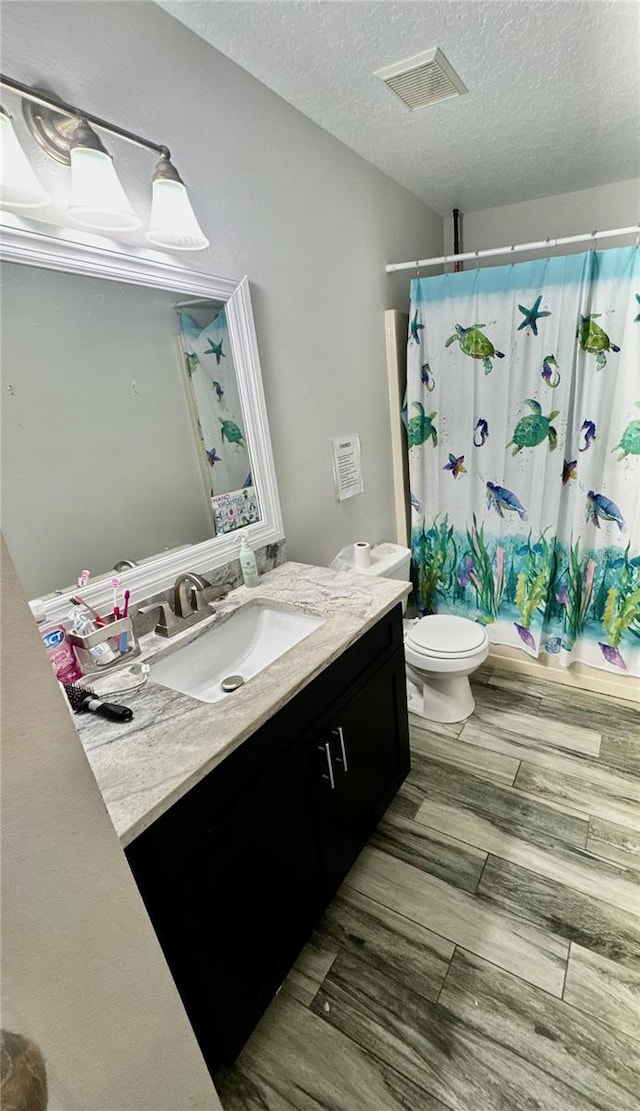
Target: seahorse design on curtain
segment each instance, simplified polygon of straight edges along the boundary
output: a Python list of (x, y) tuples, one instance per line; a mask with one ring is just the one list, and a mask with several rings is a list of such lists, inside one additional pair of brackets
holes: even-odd
[(633, 675), (640, 675), (640, 320), (640, 250), (631, 247), (455, 273), (412, 281), (407, 390), (414, 596), (420, 612), (457, 612), (487, 625), (492, 642), (516, 646), (533, 655), (553, 653), (564, 665), (576, 661)]

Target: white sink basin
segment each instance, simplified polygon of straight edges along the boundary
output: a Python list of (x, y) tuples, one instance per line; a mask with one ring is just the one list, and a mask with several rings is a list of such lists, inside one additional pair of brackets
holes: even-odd
[(150, 678), (157, 683), (208, 703), (214, 703), (233, 693), (223, 689), (222, 684), (225, 679), (239, 676), (245, 683), (324, 623), (320, 617), (265, 606), (249, 605), (236, 612), (219, 625), (214, 624), (210, 630), (151, 666)]

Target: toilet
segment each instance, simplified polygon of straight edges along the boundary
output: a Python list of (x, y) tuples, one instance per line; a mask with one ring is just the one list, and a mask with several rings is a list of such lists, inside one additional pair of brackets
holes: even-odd
[(404, 639), (409, 711), (435, 722), (450, 723), (463, 721), (473, 712), (475, 703), (468, 677), (486, 660), (489, 649), (489, 639), (485, 628), (469, 619), (457, 616), (434, 614), (405, 624)]
[[(464, 720), (473, 712), (475, 703), (468, 677), (488, 658), (489, 638), (485, 627), (464, 617), (436, 613), (415, 620), (404, 620), (404, 641), (407, 677), (408, 705), (411, 712), (433, 722), (452, 723)], [(363, 573), (407, 581), (410, 577), (411, 550), (395, 544), (385, 543), (372, 548), (369, 568), (359, 570)]]

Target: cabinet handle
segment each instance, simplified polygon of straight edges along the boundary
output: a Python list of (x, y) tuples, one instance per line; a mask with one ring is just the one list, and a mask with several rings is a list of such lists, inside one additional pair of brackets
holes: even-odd
[(322, 777), (329, 780), (331, 790), (335, 790), (335, 781), (331, 758), (330, 743), (326, 742), (325, 744), (319, 746), (319, 751), (324, 751), (327, 763), (328, 776), (324, 773)]
[[(345, 743), (344, 738), (343, 727), (338, 727), (333, 731), (333, 735), (337, 735), (340, 743), (342, 755), (341, 761), (343, 765), (344, 772), (348, 773), (348, 764)], [(336, 758), (340, 761), (340, 757)]]

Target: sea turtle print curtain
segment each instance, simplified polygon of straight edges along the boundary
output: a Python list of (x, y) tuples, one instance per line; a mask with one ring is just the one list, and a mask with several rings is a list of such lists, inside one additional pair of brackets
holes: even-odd
[(178, 313), (187, 372), (197, 412), (200, 433), (211, 483), (212, 505), (217, 533), (230, 531), (261, 519), (252, 477), (250, 456), (246, 443), (239, 391), (230, 342), (225, 311), (223, 307), (209, 324), (202, 328), (187, 311)]
[(492, 642), (518, 647), (534, 656), (551, 652), (565, 666), (575, 661), (629, 675), (640, 675), (640, 249), (633, 247), (525, 262), (413, 280), (411, 292), (406, 409), (411, 497), (414, 595), (419, 612), (455, 612), (487, 625)]

